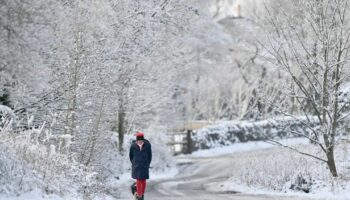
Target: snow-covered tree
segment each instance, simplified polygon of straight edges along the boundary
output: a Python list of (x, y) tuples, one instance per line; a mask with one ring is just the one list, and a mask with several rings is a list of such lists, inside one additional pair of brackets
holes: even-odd
[[(182, 64), (192, 62), (184, 52), (188, 42), (183, 38), (200, 30), (190, 27), (191, 20), (199, 15), (192, 3), (187, 1), (91, 1), (18, 1), (0, 1), (1, 13), (7, 13), (0, 17), (1, 31), (0, 62), (1, 90), (1, 103), (11, 106), (19, 118), (28, 118), (31, 123), (24, 123), (24, 129), (45, 126), (50, 134), (50, 143), (38, 142), (49, 150), (51, 145), (74, 167), (83, 164), (99, 172), (100, 180), (111, 177), (109, 173), (113, 172), (116, 178), (122, 172), (123, 158), (116, 149), (128, 146), (128, 142), (123, 144), (124, 135), (140, 129), (145, 129), (160, 122), (164, 126), (171, 125), (176, 116), (173, 96), (177, 79), (187, 72)], [(180, 76), (173, 76), (176, 72)], [(26, 143), (25, 147), (32, 144)], [(120, 136), (118, 141), (116, 134)]]
[[(341, 92), (340, 90), (349, 79), (349, 49), (350, 45), (349, 40), (350, 31), (349, 16), (349, 2), (346, 0), (339, 0), (335, 1), (327, 0), (301, 0), (297, 1), (289, 2), (288, 6), (284, 6), (285, 1), (272, 1), (271, 4), (279, 9), (267, 9), (268, 16), (266, 22), (268, 32), (266, 42), (266, 50), (269, 54), (268, 58), (277, 66), (284, 70), (284, 74), (287, 79), (285, 84), (279, 90), (278, 95), (272, 96), (268, 99), (278, 98), (280, 103), (274, 101), (274, 108), (282, 114), (291, 115), (304, 115), (309, 119), (316, 116), (321, 127), (313, 129), (311, 120), (304, 124), (305, 128), (310, 129), (312, 135), (306, 135), (297, 133), (320, 146), (324, 154), (322, 155), (313, 155), (306, 152), (301, 153), (313, 157), (326, 163), (331, 173), (335, 177), (338, 175), (335, 163), (334, 153), (337, 143), (337, 137), (342, 133), (341, 124), (349, 117), (344, 109), (350, 102), (344, 102), (340, 105), (339, 96)], [(296, 102), (299, 112), (293, 113), (286, 109), (290, 99)]]

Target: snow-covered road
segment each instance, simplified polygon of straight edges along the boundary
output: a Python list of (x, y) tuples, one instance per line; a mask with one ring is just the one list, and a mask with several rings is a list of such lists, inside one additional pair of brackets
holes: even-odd
[(208, 191), (207, 184), (210, 183), (220, 182), (226, 180), (232, 173), (232, 163), (236, 161), (237, 157), (223, 156), (218, 157), (204, 158), (187, 158), (184, 160), (180, 160), (180, 174), (174, 178), (168, 180), (150, 181), (148, 184), (148, 188), (145, 197), (146, 200), (216, 200), (300, 200), (305, 198), (295, 197), (276, 196), (258, 195), (253, 195), (231, 192), (220, 192), (222, 193)]

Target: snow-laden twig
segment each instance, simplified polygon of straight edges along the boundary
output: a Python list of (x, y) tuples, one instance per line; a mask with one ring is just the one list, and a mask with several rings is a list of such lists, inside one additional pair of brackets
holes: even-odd
[(269, 142), (272, 144), (278, 145), (282, 147), (290, 149), (294, 151), (303, 155), (305, 155), (316, 159), (324, 162), (327, 163), (327, 160), (321, 158), (317, 156), (304, 152), (301, 151), (296, 148), (286, 145), (283, 144), (275, 140), (269, 139), (266, 141)]

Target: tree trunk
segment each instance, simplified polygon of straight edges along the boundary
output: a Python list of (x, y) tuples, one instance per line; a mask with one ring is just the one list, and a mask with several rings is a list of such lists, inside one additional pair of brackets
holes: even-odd
[[(65, 124), (66, 128), (65, 129), (65, 134), (69, 134), (72, 138), (73, 144), (75, 140), (76, 118), (78, 91), (79, 72), (80, 72), (81, 63), (80, 63), (82, 51), (82, 34), (80, 24), (80, 2), (78, 2), (75, 19), (75, 29), (74, 34), (75, 48), (75, 52), (76, 53), (72, 54), (71, 63), (68, 67), (68, 81), (67, 98), (68, 102), (67, 103), (68, 107), (66, 115)], [(71, 147), (66, 147), (68, 148), (68, 152), (72, 151)], [(62, 145), (66, 146), (65, 141)]]
[(337, 177), (338, 176), (336, 167), (334, 159), (334, 149), (332, 148), (331, 147), (327, 153), (327, 157), (328, 159), (327, 164), (333, 177)]
[[(94, 153), (97, 140), (98, 136), (99, 129), (102, 116), (104, 112), (105, 96), (105, 94), (102, 99), (101, 105), (100, 106), (98, 115), (96, 119), (96, 123), (93, 130), (92, 131), (91, 140), (91, 144), (92, 142), (90, 149), (88, 159), (85, 164), (87, 167), (90, 163)], [(86, 144), (86, 148), (88, 145), (89, 144)]]
[(118, 111), (118, 130), (119, 148), (118, 148), (121, 153), (123, 150), (124, 139), (125, 129), (125, 113), (122, 109), (119, 113)]
[(333, 81), (335, 82), (334, 89), (334, 94), (333, 115), (332, 127), (329, 140), (329, 151), (327, 152), (328, 164), (330, 170), (334, 178), (338, 176), (334, 159), (334, 150), (335, 142), (336, 132), (338, 125), (338, 99), (340, 84), (339, 79), (340, 81), (340, 77), (339, 75), (341, 66), (340, 65), (342, 54), (342, 50), (339, 50), (338, 55), (337, 61), (338, 63), (335, 71), (333, 77)]

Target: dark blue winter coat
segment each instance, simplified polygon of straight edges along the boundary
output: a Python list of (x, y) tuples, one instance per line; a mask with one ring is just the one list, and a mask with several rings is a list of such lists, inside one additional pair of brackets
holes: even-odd
[(130, 148), (129, 155), (130, 160), (132, 164), (132, 178), (135, 179), (149, 179), (149, 171), (150, 165), (152, 158), (152, 154), (151, 145), (149, 141), (144, 139), (144, 143), (141, 150), (139, 146), (137, 145), (135, 141), (132, 144)]

